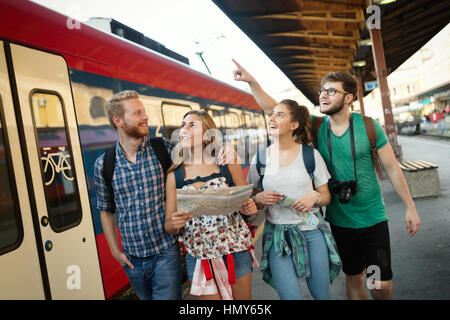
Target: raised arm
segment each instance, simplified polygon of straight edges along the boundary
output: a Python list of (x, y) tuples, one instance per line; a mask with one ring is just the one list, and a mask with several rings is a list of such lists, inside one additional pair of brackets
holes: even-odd
[(233, 71), (234, 79), (237, 81), (242, 81), (247, 82), (254, 97), (259, 106), (262, 108), (265, 113), (270, 114), (277, 103), (275, 99), (274, 99), (269, 95), (265, 92), (253, 76), (236, 61), (237, 60), (231, 59), (236, 64), (237, 69)]

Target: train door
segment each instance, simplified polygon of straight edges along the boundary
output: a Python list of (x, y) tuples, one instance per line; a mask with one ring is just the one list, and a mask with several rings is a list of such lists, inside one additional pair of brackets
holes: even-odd
[(5, 52), (9, 52), (10, 75), (17, 98), (15, 102), (17, 126), (22, 139), (21, 145), (27, 182), (17, 188), (27, 188), (30, 196), (31, 214), (35, 220), (35, 229), (44, 287), (46, 291), (46, 298), (59, 299), (104, 299), (104, 294), (86, 183), (78, 132), (66, 62), (62, 57), (11, 43)]
[(0, 277), (0, 300), (9, 299), (44, 299), (45, 295), (35, 237), (27, 188), (22, 187), (27, 184), (23, 166), (19, 135), (17, 129), (3, 42), (0, 40), (0, 178), (0, 264), (1, 268)]

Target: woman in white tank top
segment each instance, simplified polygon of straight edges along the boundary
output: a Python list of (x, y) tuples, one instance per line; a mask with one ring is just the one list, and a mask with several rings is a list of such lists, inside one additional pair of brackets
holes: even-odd
[[(328, 186), (329, 173), (319, 152), (314, 149), (315, 166), (314, 175), (314, 190), (312, 181), (304, 165), (302, 147), (311, 143), (310, 124), (310, 115), (306, 106), (299, 106), (294, 100), (283, 100), (274, 108), (269, 120), (269, 135), (274, 139), (272, 144), (266, 151), (266, 164), (262, 186), (264, 190), (256, 194), (254, 198), (258, 206), (267, 206), (263, 240), (263, 255), (261, 261), (261, 269), (264, 280), (276, 289), (281, 299), (301, 299), (299, 279), (305, 277), (309, 288), (314, 299), (330, 299), (330, 283), (337, 275), (342, 267), (333, 237), (318, 208), (327, 205), (331, 198)], [(247, 180), (256, 186), (260, 178), (256, 168), (256, 155), (252, 162)]]

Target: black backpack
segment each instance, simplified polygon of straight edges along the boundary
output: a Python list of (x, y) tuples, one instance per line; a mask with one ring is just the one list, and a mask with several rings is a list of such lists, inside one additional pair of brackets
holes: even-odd
[[(307, 171), (307, 172), (311, 179), (314, 190), (315, 188), (314, 178), (315, 164), (314, 149), (311, 145), (302, 144), (302, 152), (304, 165)], [(266, 148), (258, 152), (256, 156), (256, 169), (259, 176), (259, 179), (257, 183), (257, 189), (263, 190), (262, 183), (264, 177), (264, 173), (263, 169), (265, 169), (266, 163)], [(325, 216), (321, 206), (320, 211), (323, 217)]]
[[(103, 169), (103, 177), (109, 193), (110, 197), (110, 201), (111, 213), (115, 213), (115, 208), (114, 191), (112, 185), (112, 180), (114, 173), (116, 161), (116, 144), (105, 151)], [(152, 147), (155, 151), (159, 161), (163, 169), (165, 179), (167, 175), (167, 171), (172, 164), (170, 156), (165, 146), (163, 139), (159, 137), (155, 138), (151, 138), (150, 141)]]
[[(302, 152), (304, 164), (307, 171), (311, 179), (313, 184), (313, 188), (315, 188), (314, 181), (315, 162), (314, 151), (314, 147), (307, 145), (302, 145)], [(259, 178), (257, 185), (257, 189), (263, 190), (262, 183), (264, 176), (263, 168), (265, 170), (266, 162), (266, 149), (258, 151), (256, 158), (256, 168)]]

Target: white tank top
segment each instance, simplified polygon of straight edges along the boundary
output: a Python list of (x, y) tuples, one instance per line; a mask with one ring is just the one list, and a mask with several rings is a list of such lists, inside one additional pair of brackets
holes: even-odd
[[(263, 182), (263, 186), (264, 190), (277, 191), (296, 201), (305, 195), (313, 191), (312, 181), (306, 170), (303, 160), (302, 150), (301, 147), (296, 158), (290, 165), (283, 167), (279, 167), (278, 164), (271, 159), (268, 153), (266, 155), (267, 162)], [(295, 213), (292, 209), (276, 204), (268, 207), (267, 219), (273, 224), (301, 224), (301, 230), (313, 230), (317, 228), (319, 221), (312, 212), (304, 214)], [(316, 188), (328, 183), (330, 176), (323, 159), (318, 151), (314, 149), (315, 164), (314, 181)], [(256, 185), (259, 178), (256, 169), (256, 155), (252, 161), (252, 165), (250, 169), (247, 181)]]

